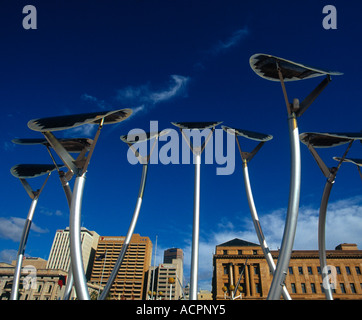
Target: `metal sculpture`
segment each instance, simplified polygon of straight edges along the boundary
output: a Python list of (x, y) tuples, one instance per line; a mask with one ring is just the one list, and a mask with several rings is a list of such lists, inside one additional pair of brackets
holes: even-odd
[[(296, 231), (299, 206), (301, 174), (301, 165), (299, 135), (299, 131), (296, 118), (301, 116), (319, 95), (331, 80), (331, 75), (341, 75), (341, 73), (328, 71), (309, 67), (305, 65), (270, 55), (264, 54), (256, 54), (250, 57), (250, 65), (253, 71), (262, 78), (273, 81), (279, 81), (281, 85), (287, 110), (288, 117), (289, 135), (291, 150), (291, 167), (289, 197), (287, 214), (282, 241), (280, 252), (275, 272), (268, 295), (268, 300), (279, 300), (289, 264)], [(289, 101), (285, 86), (285, 82), (290, 81), (297, 81), (316, 77), (325, 75), (325, 78), (300, 104), (298, 99), (294, 99), (292, 104)]]
[[(325, 229), (326, 223), (326, 218), (328, 202), (333, 184), (334, 185), (337, 173), (341, 165), (348, 153), (354, 141), (362, 139), (362, 133), (302, 133), (300, 136), (300, 140), (307, 146), (325, 177), (327, 178), (324, 189), (320, 206), (318, 230), (318, 241), (320, 264), (322, 272), (322, 278), (328, 280), (328, 271), (326, 259)], [(348, 143), (348, 146), (342, 157), (339, 160), (337, 167), (328, 168), (314, 148), (327, 148), (342, 145)], [(333, 295), (329, 281), (323, 281), (324, 290), (327, 300), (333, 300)]]
[[(189, 293), (190, 300), (197, 300), (198, 265), (199, 251), (199, 232), (200, 210), (200, 175), (201, 155), (205, 148), (214, 131), (216, 126), (223, 122), (172, 122), (172, 124), (178, 127), (195, 157), (195, 168), (194, 191), (194, 201), (193, 224), (192, 247), (191, 255), (191, 259), (190, 294)], [(203, 143), (199, 146), (195, 146), (187, 136), (185, 133), (185, 130), (203, 130), (205, 129), (211, 129), (210, 132)]]
[[(150, 133), (145, 133), (130, 135), (124, 135), (120, 137), (122, 141), (128, 144), (129, 148), (133, 151), (136, 157), (143, 166), (142, 170), (141, 181), (137, 201), (131, 222), (126, 236), (124, 241), (119, 255), (114, 267), (102, 292), (99, 299), (103, 300), (107, 297), (116, 277), (121, 266), (125, 255), (129, 246), (134, 230), (136, 226), (142, 204), (143, 196), (145, 189), (149, 161), (154, 148), (158, 139), (160, 135), (166, 134), (169, 131), (165, 131)], [(151, 139), (155, 139), (149, 154), (142, 156), (139, 152), (134, 146), (137, 143), (144, 142)]]
[[(38, 201), (39, 197), (47, 182), (50, 176), (51, 172), (56, 169), (55, 165), (41, 164), (21, 164), (15, 166), (11, 168), (11, 174), (15, 177), (19, 179), (32, 201), (23, 229), (17, 255), (17, 260), (15, 268), (14, 277), (12, 288), (10, 296), (10, 300), (18, 300), (18, 294), (21, 271), (26, 245), (32, 222), (34, 214)], [(47, 174), (47, 176), (43, 184), (40, 189), (34, 190), (32, 188), (29, 184), (27, 179), (41, 176)]]
[[(72, 191), (70, 187), (69, 182), (72, 178), (73, 174), (69, 171), (66, 173), (58, 166), (51, 151), (51, 147), (52, 147), (46, 139), (22, 138), (20, 139), (13, 139), (12, 142), (16, 144), (23, 145), (44, 145), (47, 149), (50, 156), (58, 173), (61, 184), (66, 196), (67, 202), (70, 211), (72, 196)], [(79, 153), (76, 161), (81, 162), (85, 162), (85, 156), (89, 150), (93, 142), (93, 140), (86, 138), (65, 138), (63, 139), (58, 139), (61, 145), (70, 153)], [(72, 288), (73, 288), (74, 281), (71, 264), (70, 265), (65, 289), (63, 297), (63, 300), (69, 300), (71, 295)]]
[[(87, 169), (101, 130), (104, 124), (118, 123), (128, 118), (132, 113), (132, 109), (121, 109), (123, 110), (108, 111), (62, 116), (51, 117), (32, 120), (28, 122), (28, 127), (35, 131), (41, 132), (69, 170), (69, 175), (76, 175), (73, 191), (70, 212), (69, 232), (70, 238), (70, 248), (73, 278), (78, 299), (83, 300), (90, 300), (84, 269), (82, 258), (81, 239), (81, 207), (84, 188)], [(98, 124), (98, 129), (94, 137), (93, 142), (84, 161), (76, 161), (53, 134), (53, 131), (65, 130), (85, 124)]]
[[(258, 238), (261, 247), (264, 255), (269, 267), (271, 273), (274, 274), (276, 267), (265, 238), (256, 209), (249, 178), (248, 164), (265, 143), (273, 138), (271, 135), (263, 134), (255, 132), (239, 129), (232, 128), (227, 126), (221, 126), (227, 133), (234, 135), (236, 140), (242, 161), (243, 165), (243, 173), (244, 181), (248, 203), (254, 225)], [(250, 152), (243, 152), (239, 141), (238, 137), (243, 137), (259, 142), (257, 146)], [(283, 283), (282, 294), (285, 300), (292, 300), (287, 290), (285, 285)], [(236, 290), (235, 288), (234, 297), (236, 294)]]

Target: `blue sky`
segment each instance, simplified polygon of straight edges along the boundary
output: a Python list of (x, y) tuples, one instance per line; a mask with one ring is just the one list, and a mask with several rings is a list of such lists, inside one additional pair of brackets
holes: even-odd
[[(343, 76), (336, 76), (314, 103), (298, 121), (300, 132), (361, 131), (361, 110), (359, 105), (362, 67), (360, 59), (362, 53), (360, 16), (362, 5), (359, 1), (261, 1), (257, 3), (241, 1), (93, 1), (2, 1), (0, 13), (1, 63), (0, 84), (0, 104), (3, 113), (2, 134), (0, 138), (0, 171), (2, 200), (0, 206), (0, 261), (9, 261), (16, 253), (23, 223), (30, 205), (30, 199), (21, 185), (10, 173), (10, 168), (17, 163), (49, 163), (50, 159), (44, 147), (13, 145), (10, 139), (42, 136), (27, 129), (27, 121), (40, 117), (126, 108), (132, 108), (135, 114), (122, 124), (104, 126), (87, 174), (82, 214), (83, 226), (102, 235), (125, 235), (136, 203), (141, 171), (141, 165), (131, 165), (127, 160), (128, 147), (118, 138), (134, 128), (149, 130), (151, 121), (158, 121), (159, 129), (174, 128), (172, 121), (221, 121), (228, 126), (271, 134), (275, 138), (265, 144), (248, 166), (256, 205), (267, 240), (273, 250), (280, 246), (288, 198), (290, 159), (286, 109), (280, 85), (258, 77), (249, 67), (249, 57), (255, 53), (266, 53), (322, 68), (344, 72)], [(192, 164), (150, 165), (141, 214), (135, 232), (150, 237), (153, 243), (158, 235), (159, 263), (162, 250), (172, 247), (181, 247), (185, 252), (185, 281), (188, 282), (192, 228), (194, 168)], [(231, 175), (216, 175), (216, 164), (201, 164), (200, 288), (211, 288), (212, 254), (216, 245), (237, 237), (257, 243), (243, 186), (241, 160), (236, 149), (235, 170)], [(355, 167), (345, 163), (341, 168), (332, 191), (327, 219), (327, 250), (343, 242), (354, 242), (362, 249), (360, 234), (362, 225), (362, 182)], [(40, 198), (26, 249), (28, 255), (47, 259), (55, 231), (68, 226), (69, 215), (66, 201), (56, 173), (53, 173)], [(302, 181), (299, 220), (294, 249), (316, 249), (318, 212), (325, 179), (306, 147), (302, 145)], [(302, 99), (323, 79), (318, 78), (287, 84), (288, 97)], [(22, 25), (23, 17), (22, 9), (29, 3), (37, 8), (37, 30), (25, 30)], [(322, 8), (329, 3), (337, 8), (337, 30), (324, 30)], [(336, 165), (333, 156), (341, 156), (345, 150), (344, 146), (319, 151), (328, 166)], [(73, 131), (58, 132), (57, 136), (94, 136), (94, 127), (85, 126)], [(350, 152), (349, 157), (361, 157), (361, 144), (355, 143)], [(245, 151), (254, 148), (255, 142), (240, 140)], [(43, 180), (39, 178), (29, 181), (34, 188), (39, 187)]]

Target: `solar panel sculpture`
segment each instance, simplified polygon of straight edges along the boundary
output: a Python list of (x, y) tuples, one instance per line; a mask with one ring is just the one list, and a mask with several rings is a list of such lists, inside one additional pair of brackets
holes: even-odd
[[(108, 111), (62, 116), (51, 117), (32, 120), (28, 122), (28, 127), (35, 131), (41, 132), (69, 170), (69, 173), (76, 176), (73, 189), (70, 212), (69, 228), (71, 261), (75, 287), (78, 299), (83, 300), (90, 300), (83, 264), (81, 242), (81, 210), (82, 200), (87, 169), (96, 144), (104, 124), (118, 123), (128, 118), (132, 113), (132, 109), (121, 109), (123, 110)], [(80, 126), (85, 124), (94, 124), (98, 125), (98, 129), (93, 140), (93, 142), (84, 161), (76, 161), (53, 134), (53, 131), (64, 130)]]
[[(51, 146), (46, 139), (23, 138), (19, 139), (13, 139), (12, 142), (16, 144), (23, 145), (42, 145), (46, 147), (49, 154), (54, 164), (55, 168), (58, 172), (59, 178), (63, 189), (65, 193), (69, 209), (70, 211), (72, 196), (72, 191), (69, 182), (72, 178), (73, 174), (69, 171), (66, 174), (62, 169), (56, 162), (51, 150)], [(70, 153), (79, 153), (76, 161), (80, 162), (84, 162), (86, 155), (93, 143), (93, 140), (86, 138), (64, 138), (58, 140), (63, 147)], [(70, 299), (71, 294), (74, 282), (71, 265), (70, 263), (66, 285), (63, 297), (63, 300), (67, 300)]]
[[(327, 263), (326, 258), (326, 248), (325, 239), (326, 235), (325, 231), (326, 227), (326, 218), (328, 202), (333, 185), (334, 185), (337, 173), (342, 163), (345, 159), (354, 141), (362, 139), (362, 133), (315, 133), (310, 132), (300, 134), (300, 140), (307, 146), (325, 177), (327, 178), (324, 189), (320, 206), (318, 230), (318, 241), (320, 264), (322, 273), (323, 285), (325, 294), (327, 300), (333, 300), (332, 289), (329, 280)], [(339, 158), (337, 167), (328, 168), (317, 152), (315, 148), (326, 148), (338, 146), (348, 144), (348, 146), (342, 157)]]
[[(199, 232), (200, 210), (200, 175), (201, 155), (205, 148), (214, 131), (216, 126), (223, 122), (172, 122), (172, 124), (178, 127), (195, 157), (195, 168), (194, 191), (193, 233), (192, 238), (191, 264), (190, 289), (190, 300), (197, 300), (198, 267), (199, 249)], [(204, 130), (206, 129), (210, 129), (209, 133), (202, 144), (196, 146), (185, 133), (187, 129), (190, 133), (194, 130)]]
[[(253, 222), (258, 238), (260, 245), (262, 249), (267, 262), (271, 273), (274, 274), (275, 270), (275, 264), (266, 241), (260, 222), (255, 205), (251, 187), (249, 175), (248, 164), (265, 143), (273, 138), (271, 135), (263, 134), (246, 130), (232, 128), (227, 126), (221, 126), (227, 133), (234, 135), (237, 143), (240, 154), (243, 164), (243, 175), (247, 198)], [(253, 140), (259, 142), (257, 146), (250, 152), (243, 152), (239, 141), (238, 137), (242, 137)], [(292, 300), (287, 290), (285, 285), (283, 285), (282, 292), (283, 297), (287, 300)], [(236, 289), (234, 294), (236, 294)]]
[[(20, 281), (21, 271), (26, 246), (35, 210), (40, 196), (50, 176), (51, 172), (56, 169), (55, 165), (41, 164), (20, 164), (11, 168), (11, 174), (15, 177), (19, 179), (32, 201), (23, 229), (18, 250), (16, 263), (12, 288), (10, 296), (10, 300), (17, 300)], [(33, 190), (26, 179), (47, 175), (46, 179), (40, 189)]]
[[(144, 194), (147, 176), (149, 161), (157, 140), (159, 136), (167, 133), (167, 131), (165, 130), (161, 132), (144, 133), (138, 134), (129, 135), (131, 134), (121, 136), (122, 141), (128, 144), (129, 148), (133, 151), (136, 157), (142, 165), (142, 170), (141, 181), (137, 200), (135, 208), (131, 222), (120, 252), (114, 267), (111, 273), (99, 299), (102, 300), (106, 299), (107, 295), (108, 295), (116, 277), (121, 266), (125, 255), (129, 246), (134, 230), (136, 226), (140, 211), (143, 199), (143, 194)], [(148, 141), (154, 139), (154, 142), (149, 153), (146, 155), (141, 155), (137, 149), (135, 148), (135, 144)]]
[[(331, 75), (342, 75), (338, 72), (332, 72), (314, 68), (270, 55), (264, 54), (256, 54), (251, 56), (249, 61), (252, 69), (257, 75), (267, 80), (280, 82), (282, 89), (287, 110), (288, 118), (289, 135), (291, 151), (291, 161), (290, 182), (288, 206), (281, 247), (279, 256), (276, 268), (268, 295), (268, 300), (279, 300), (289, 264), (295, 236), (299, 206), (301, 174), (301, 165), (299, 135), (299, 131), (296, 118), (301, 116), (329, 83), (331, 80)], [(301, 102), (296, 98), (290, 104), (285, 86), (285, 82), (292, 81), (297, 81), (312, 78), (319, 76), (325, 76), (324, 80)]]

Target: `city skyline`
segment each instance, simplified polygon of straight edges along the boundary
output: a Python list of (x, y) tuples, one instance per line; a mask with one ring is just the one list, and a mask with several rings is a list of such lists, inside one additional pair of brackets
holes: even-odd
[[(323, 21), (327, 14), (323, 12), (324, 4), (313, 2), (263, 1), (258, 5), (236, 1), (173, 1), (159, 1), (152, 3), (142, 1), (106, 2), (93, 0), (86, 2), (43, 3), (37, 0), (31, 3), (37, 10), (37, 29), (24, 29), (22, 22), (26, 15), (22, 11), (27, 2), (0, 4), (4, 16), (0, 21), (3, 42), (0, 104), (3, 112), (3, 133), (0, 139), (0, 171), (2, 198), (0, 209), (0, 261), (11, 261), (15, 257), (30, 201), (20, 182), (10, 174), (10, 168), (19, 163), (52, 163), (45, 146), (20, 146), (10, 142), (16, 138), (43, 138), (41, 134), (27, 129), (28, 120), (49, 116), (131, 108), (134, 114), (123, 123), (103, 127), (89, 167), (82, 208), (82, 226), (103, 236), (125, 236), (135, 207), (141, 176), (141, 164), (131, 164), (127, 156), (129, 148), (119, 138), (137, 128), (148, 132), (155, 121), (159, 130), (172, 129), (173, 135), (159, 141), (158, 151), (164, 151), (171, 139), (179, 144), (179, 164), (150, 164), (143, 202), (135, 233), (149, 237), (154, 245), (157, 236), (158, 252), (174, 246), (184, 251), (184, 277), (189, 279), (192, 227), (194, 167), (192, 163), (182, 163), (183, 138), (172, 122), (183, 121), (223, 121), (223, 125), (272, 135), (273, 139), (267, 142), (249, 164), (250, 180), (261, 224), (270, 249), (277, 250), (281, 245), (289, 190), (290, 150), (285, 106), (280, 85), (258, 77), (250, 68), (249, 59), (255, 53), (271, 54), (316, 67), (343, 72), (342, 76), (333, 76), (330, 84), (298, 121), (300, 132), (360, 132), (362, 112), (359, 103), (362, 46), (358, 40), (362, 33), (362, 27), (358, 22), (362, 4), (357, 1), (334, 4), (337, 11), (337, 29), (325, 29)], [(207, 164), (203, 154), (201, 169), (200, 247), (199, 288), (204, 289), (211, 284), (212, 268), (212, 255), (217, 245), (237, 237), (258, 244), (242, 181), (242, 163), (235, 145), (234, 171), (226, 175), (218, 175), (216, 169), (222, 166), (213, 155), (213, 164)], [(329, 202), (327, 217), (327, 250), (343, 242), (355, 243), (362, 248), (360, 233), (362, 226), (362, 182), (354, 165), (345, 163), (338, 172)], [(52, 240), (57, 229), (65, 229), (69, 224), (69, 211), (56, 171), (51, 176), (39, 199), (25, 253), (29, 256), (48, 258)], [(301, 144), (302, 166), (302, 186), (295, 249), (317, 249), (318, 213), (325, 179), (305, 145)], [(302, 99), (322, 80), (317, 78), (286, 84), (290, 100), (297, 98)], [(57, 137), (93, 137), (95, 130), (90, 124), (72, 130), (58, 131)], [(328, 166), (337, 165), (332, 157), (341, 156), (346, 148), (342, 146), (319, 151)], [(350, 157), (360, 158), (361, 143), (355, 142), (349, 153)], [(255, 147), (254, 141), (240, 140), (244, 152)], [(43, 178), (35, 178), (28, 181), (35, 188), (42, 184)], [(225, 131), (221, 138), (227, 148), (227, 136)], [(217, 146), (214, 133), (212, 143)]]

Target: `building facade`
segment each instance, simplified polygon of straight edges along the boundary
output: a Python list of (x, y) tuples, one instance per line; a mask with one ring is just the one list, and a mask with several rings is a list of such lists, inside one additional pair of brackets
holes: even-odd
[[(129, 246), (125, 255), (121, 266), (110, 292), (109, 299), (131, 299), (140, 300), (146, 298), (147, 282), (148, 272), (151, 264), (152, 246), (151, 240), (147, 237), (143, 237), (138, 234), (134, 234), (131, 239)], [(97, 249), (95, 256), (91, 275), (90, 282), (94, 284), (99, 284), (103, 287), (105, 286), (116, 262), (125, 239), (124, 237), (101, 236), (99, 239)]]
[[(69, 227), (63, 230), (57, 230), (54, 238), (52, 246), (50, 252), (48, 262), (46, 268), (51, 269), (63, 270), (68, 271), (70, 266), (70, 250)], [(99, 236), (95, 231), (90, 231), (82, 227), (81, 231), (82, 253), (84, 270), (86, 274), (86, 278), (89, 279), (96, 250), (98, 242)]]
[[(40, 258), (25, 258), (23, 261), (22, 273), (21, 273), (19, 289), (19, 300), (54, 300), (61, 299), (64, 294), (67, 272), (60, 270), (52, 270), (46, 269), (47, 261)], [(12, 264), (0, 263), (0, 300), (9, 300), (13, 282), (16, 261), (13, 261)]]
[[(217, 246), (213, 259), (213, 271), (212, 288), (213, 298), (217, 300), (234, 298), (241, 299), (263, 300), (267, 298), (272, 279), (272, 275), (263, 254), (261, 247), (257, 244), (238, 239), (234, 239)], [(327, 250), (327, 263), (332, 271), (331, 277), (334, 286), (333, 293), (333, 299), (362, 299), (362, 250), (358, 250), (356, 244), (341, 244), (334, 250)], [(292, 299), (299, 300), (303, 299), (324, 300), (325, 296), (319, 260), (318, 250), (293, 250), (288, 271), (285, 280), (285, 285)], [(270, 251), (276, 264), (279, 251)]]
[[(159, 264), (156, 269), (155, 278), (154, 292), (156, 293), (154, 296), (155, 299), (176, 300), (182, 299), (184, 296), (182, 278), (183, 280), (183, 261), (180, 259), (173, 259), (171, 263), (167, 263)], [(174, 280), (170, 283), (169, 279)], [(150, 287), (151, 290), (151, 284)]]
[(179, 259), (183, 262), (184, 255), (183, 254), (183, 250), (178, 248), (171, 248), (164, 251), (164, 258), (163, 262), (166, 263), (172, 263), (172, 260), (175, 259)]

